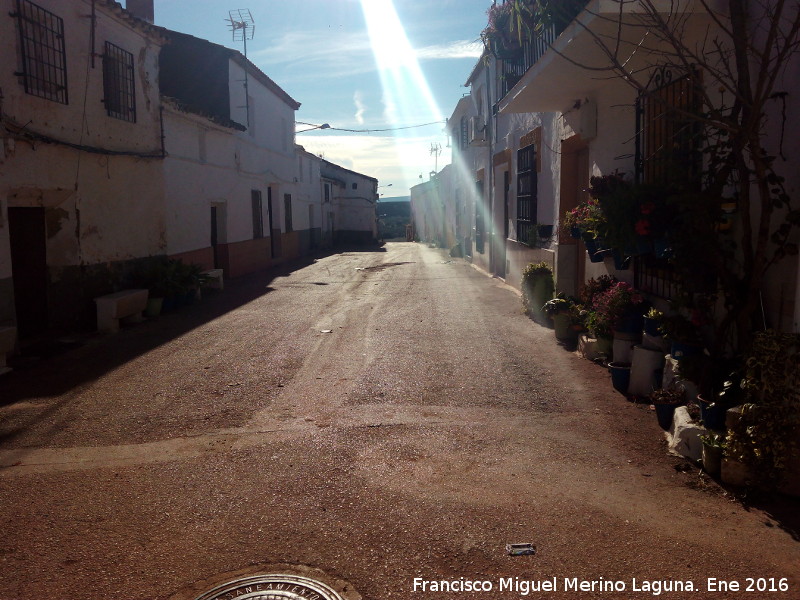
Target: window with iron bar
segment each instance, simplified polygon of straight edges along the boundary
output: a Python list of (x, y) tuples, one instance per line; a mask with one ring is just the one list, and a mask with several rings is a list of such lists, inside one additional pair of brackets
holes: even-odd
[(483, 197), (484, 186), (483, 185), (483, 181), (477, 181), (475, 185), (475, 246), (476, 252), (483, 254), (485, 250), (484, 249), (485, 217), (484, 219), (485, 203)]
[(31, 95), (68, 105), (66, 60), (63, 19), (27, 0), (17, 0), (17, 10), (15, 15), (18, 20), (22, 65), (22, 71), (15, 74), (21, 77), (26, 93)]
[[(694, 80), (699, 76), (694, 72), (694, 79), (684, 72), (673, 72), (672, 68), (662, 67), (654, 71), (648, 90), (640, 94), (636, 103), (637, 144), (635, 161), (637, 180), (647, 183), (679, 182), (691, 187), (698, 179), (702, 165), (701, 154), (699, 150), (702, 131), (698, 123), (691, 115), (700, 113), (701, 107), (701, 97)], [(649, 256), (637, 258), (634, 264), (635, 285), (644, 291), (666, 299), (673, 299), (679, 291), (674, 270), (667, 260)]]
[(108, 115), (112, 117), (130, 122), (136, 122), (134, 70), (133, 54), (107, 41), (103, 58), (104, 84), (104, 101)]
[(529, 245), (536, 239), (533, 230), (536, 224), (537, 208), (537, 191), (538, 179), (536, 170), (535, 145), (531, 144), (517, 151), (517, 229), (516, 234), (518, 242)]
[(291, 194), (284, 194), (285, 224), (285, 231), (288, 233), (293, 231), (292, 206), (292, 198)]
[(252, 213), (253, 235), (253, 239), (263, 238), (263, 219), (262, 194), (260, 190), (251, 190), (251, 203)]

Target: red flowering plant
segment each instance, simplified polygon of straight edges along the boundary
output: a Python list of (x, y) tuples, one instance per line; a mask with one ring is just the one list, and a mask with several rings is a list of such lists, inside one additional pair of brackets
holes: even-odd
[(648, 306), (643, 295), (629, 284), (621, 281), (616, 283), (594, 299), (595, 310), (608, 324), (611, 330), (619, 330), (623, 328), (625, 321), (631, 318), (640, 318), (646, 310)]
[(597, 199), (592, 199), (582, 203), (566, 213), (562, 221), (562, 225), (566, 228), (571, 229), (576, 229), (583, 236), (593, 239), (601, 237), (601, 233), (605, 228), (606, 221)]
[(589, 192), (596, 201), (606, 223), (601, 234), (609, 246), (627, 254), (638, 254), (648, 252), (654, 240), (663, 238), (670, 227), (671, 215), (668, 200), (670, 193), (668, 187), (649, 184), (636, 184), (627, 179), (621, 173), (615, 172), (611, 174), (592, 177)]

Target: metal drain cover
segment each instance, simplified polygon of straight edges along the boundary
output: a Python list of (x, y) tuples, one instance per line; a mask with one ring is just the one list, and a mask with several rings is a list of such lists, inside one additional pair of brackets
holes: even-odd
[(292, 575), (272, 574), (245, 577), (223, 584), (199, 596), (196, 600), (340, 600), (344, 600), (341, 596), (326, 584), (309, 578)]

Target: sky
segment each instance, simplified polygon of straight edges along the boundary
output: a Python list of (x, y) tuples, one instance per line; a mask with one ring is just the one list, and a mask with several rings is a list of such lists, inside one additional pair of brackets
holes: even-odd
[[(253, 39), (247, 42), (247, 57), (301, 104), (295, 120), (314, 125), (328, 124), (332, 127), (297, 134), (296, 139), (305, 149), (342, 166), (379, 179), (380, 193), (390, 196), (408, 195), (410, 187), (428, 179), (429, 173), (451, 162), (444, 120), (450, 116), (460, 98), (470, 91), (464, 85), (481, 54), (480, 32), (486, 24), (486, 11), (492, 0), (248, 0), (233, 0), (236, 4), (215, 0), (155, 0), (155, 24), (242, 51), (242, 42), (233, 40), (228, 21), (230, 10), (248, 9), (254, 22)], [(392, 131), (346, 132), (335, 129), (365, 130), (396, 129)], [(297, 124), (298, 132), (311, 127)], [(437, 144), (441, 151), (431, 152)]]

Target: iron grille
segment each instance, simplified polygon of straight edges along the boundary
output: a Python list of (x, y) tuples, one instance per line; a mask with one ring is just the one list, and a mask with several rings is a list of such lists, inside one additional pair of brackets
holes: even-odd
[[(636, 148), (635, 163), (637, 180), (646, 183), (681, 185), (691, 188), (698, 186), (702, 167), (702, 156), (699, 150), (702, 130), (699, 120), (692, 116), (700, 114), (702, 106), (701, 94), (697, 88), (698, 73), (662, 66), (654, 71), (646, 90), (638, 96), (636, 103)], [(673, 269), (667, 260), (648, 256), (637, 259), (634, 264), (635, 285), (648, 293), (668, 299), (674, 298), (678, 291), (678, 283)]]
[(68, 105), (66, 60), (63, 19), (27, 0), (17, 0), (17, 18), (21, 44), (22, 72), (17, 74), (22, 77), (26, 94), (32, 95)]
[(645, 92), (639, 95), (636, 104), (637, 135), (636, 146), (636, 166), (638, 180), (648, 183), (662, 183), (680, 181), (690, 185), (698, 180), (702, 165), (702, 156), (699, 150), (702, 131), (699, 119), (693, 116), (701, 114), (701, 96), (696, 83), (697, 74), (675, 73), (669, 67), (662, 67), (655, 71)]
[(263, 238), (263, 219), (262, 194), (260, 190), (251, 190), (251, 204), (252, 212), (253, 234), (253, 239)]
[(112, 117), (130, 122), (136, 122), (136, 115), (133, 54), (109, 42), (106, 42), (103, 59), (104, 81), (104, 101), (108, 115)]
[(537, 210), (537, 178), (535, 158), (535, 145), (531, 144), (517, 151), (517, 230), (516, 234), (518, 242), (530, 245), (536, 240), (533, 230), (536, 222)]
[(475, 230), (475, 246), (476, 252), (483, 254), (485, 250), (484, 245), (484, 237), (485, 221), (484, 216), (485, 210), (485, 205), (483, 195), (484, 188), (483, 181), (477, 181), (476, 186), (475, 213), (476, 232)]
[(284, 194), (285, 227), (285, 231), (288, 233), (293, 231), (292, 199), (291, 194)]

